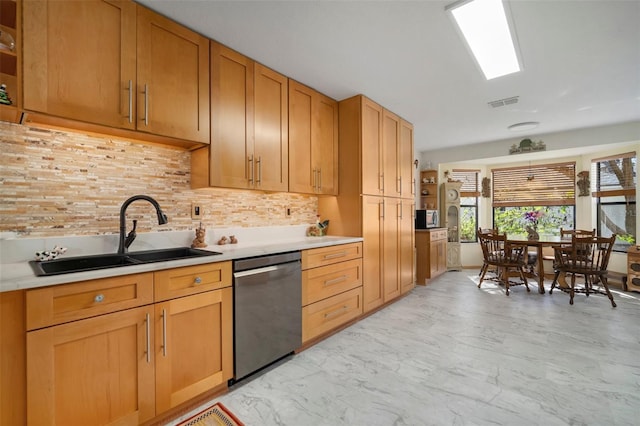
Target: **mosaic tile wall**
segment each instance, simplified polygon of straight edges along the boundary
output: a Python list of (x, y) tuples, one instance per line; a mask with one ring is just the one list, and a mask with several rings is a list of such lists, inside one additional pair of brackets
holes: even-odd
[[(191, 203), (198, 203), (203, 209), (202, 222), (205, 227), (238, 227), (296, 225), (315, 223), (318, 197), (284, 193), (266, 193), (245, 190), (205, 189), (191, 190), (190, 185), (190, 152), (161, 146), (149, 145), (62, 131), (42, 129), (0, 122), (0, 231), (16, 232), (21, 236), (44, 237), (52, 236), (117, 234), (119, 230), (119, 214), (122, 203), (131, 196), (139, 194), (149, 195), (157, 200), (169, 218), (168, 225), (158, 226), (153, 206), (144, 201), (136, 201), (127, 209), (128, 227), (133, 219), (138, 219), (138, 232), (190, 230), (200, 223), (191, 218)], [(288, 206), (291, 210), (291, 217), (284, 215)]]

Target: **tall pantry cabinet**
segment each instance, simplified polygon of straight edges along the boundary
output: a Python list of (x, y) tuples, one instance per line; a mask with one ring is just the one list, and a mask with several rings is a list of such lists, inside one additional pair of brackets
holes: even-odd
[(364, 238), (363, 253), (363, 300), (364, 312), (370, 311), (399, 296), (414, 287), (414, 185), (412, 172), (413, 158), (413, 132), (412, 125), (364, 96), (359, 95), (339, 102), (339, 135), (340, 145), (339, 166), (340, 186), (339, 195), (335, 197), (323, 197), (318, 200), (320, 214), (323, 218), (331, 220), (330, 233), (337, 235), (360, 236)]

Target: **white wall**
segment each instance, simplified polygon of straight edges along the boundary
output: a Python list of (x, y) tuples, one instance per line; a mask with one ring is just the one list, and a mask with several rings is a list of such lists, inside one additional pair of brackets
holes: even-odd
[[(425, 168), (426, 162), (431, 162), (435, 168), (438, 164), (455, 162), (494, 159), (500, 157), (509, 157), (509, 149), (513, 144), (518, 145), (522, 139), (529, 138), (535, 141), (543, 141), (546, 146), (546, 151), (540, 154), (539, 158), (550, 158), (554, 157), (553, 151), (571, 149), (583, 150), (588, 147), (597, 147), (603, 145), (634, 142), (640, 141), (640, 121), (636, 121), (614, 125), (580, 129), (568, 131), (535, 135), (519, 133), (514, 134), (514, 138), (462, 146), (432, 150), (422, 151), (417, 154), (420, 161), (420, 168)], [(525, 154), (529, 156), (533, 154)]]

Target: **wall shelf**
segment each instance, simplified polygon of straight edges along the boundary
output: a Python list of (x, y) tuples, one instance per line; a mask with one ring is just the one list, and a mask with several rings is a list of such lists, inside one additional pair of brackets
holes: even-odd
[(420, 202), (419, 209), (438, 209), (438, 174), (437, 170), (420, 170)]

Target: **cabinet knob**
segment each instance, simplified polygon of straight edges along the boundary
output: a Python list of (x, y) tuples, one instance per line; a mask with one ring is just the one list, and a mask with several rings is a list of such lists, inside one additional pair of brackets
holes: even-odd
[(104, 296), (103, 294), (99, 294), (94, 297), (94, 302), (97, 303), (103, 302), (104, 298)]
[(199, 276), (195, 278), (194, 281), (195, 284), (201, 284), (202, 282), (201, 276), (200, 278)]

